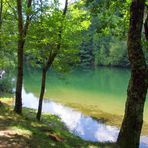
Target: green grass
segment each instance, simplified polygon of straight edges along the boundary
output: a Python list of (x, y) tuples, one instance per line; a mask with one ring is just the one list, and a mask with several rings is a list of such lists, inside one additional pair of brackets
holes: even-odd
[(13, 112), (13, 110), (7, 103), (9, 99), (0, 99), (1, 103), (0, 104), (0, 143), (6, 146), (16, 146), (20, 147), (41, 148), (49, 148), (53, 147), (58, 148), (109, 148), (114, 147), (114, 144), (108, 143), (99, 143), (95, 142), (85, 141), (69, 132), (68, 130), (57, 116), (49, 114), (44, 114), (42, 115), (42, 119), (40, 122), (35, 119), (36, 115), (36, 110), (29, 109), (27, 108), (23, 108), (23, 115), (17, 115), (17, 114)]

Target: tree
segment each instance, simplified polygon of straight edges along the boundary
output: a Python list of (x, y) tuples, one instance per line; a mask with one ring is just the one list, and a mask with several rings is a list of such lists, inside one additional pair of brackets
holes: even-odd
[(0, 3), (0, 49), (2, 49), (2, 45), (1, 47), (2, 43), (2, 36), (1, 38), (2, 34), (2, 20), (3, 6), (3, 0), (1, 0)]
[(16, 51), (15, 53), (16, 47), (16, 42), (17, 38), (16, 36), (17, 32), (16, 27), (16, 19), (12, 9), (11, 10), (11, 6), (13, 9), (15, 6), (15, 2), (13, 0), (8, 2), (9, 1), (3, 0), (1, 0), (0, 3), (1, 4), (0, 9), (0, 58), (0, 68), (6, 70), (6, 73), (14, 68), (15, 64), (15, 59)]
[(139, 143), (140, 137), (143, 121), (143, 113), (146, 96), (147, 90), (147, 70), (146, 63), (144, 55), (142, 48), (141, 39), (141, 35), (143, 22), (144, 10), (145, 0), (132, 0), (131, 6), (130, 9), (130, 22), (128, 36), (128, 55), (131, 66), (131, 76), (128, 87), (127, 95), (127, 99), (125, 109), (125, 113), (121, 128), (119, 134), (117, 141), (118, 145), (122, 148), (137, 148), (139, 147)]
[[(41, 117), (42, 105), (44, 94), (46, 77), (44, 77), (44, 84), (43, 81), (43, 76), (46, 76), (46, 72), (47, 73), (49, 69), (53, 68), (57, 70), (64, 71), (66, 71), (75, 65), (78, 60), (79, 60), (78, 55), (79, 51), (78, 48), (78, 44), (79, 46), (82, 39), (81, 32), (81, 31), (87, 29), (90, 23), (89, 22), (89, 18), (87, 21), (85, 18), (86, 11), (82, 9), (77, 9), (78, 5), (77, 3), (73, 3), (69, 5), (68, 5), (68, 0), (65, 4), (69, 6), (69, 11), (67, 11), (67, 6), (66, 5), (64, 11), (59, 7), (58, 3), (55, 2), (49, 5), (45, 4), (46, 3), (41, 4), (40, 2), (39, 6), (40, 8), (42, 7), (41, 11), (42, 10), (34, 20), (32, 20), (28, 36), (27, 37), (27, 50), (25, 58), (27, 62), (27, 64), (31, 65), (34, 67), (40, 67), (42, 70), (42, 83), (40, 95), (42, 99), (40, 99), (41, 104), (40, 106), (40, 110), (38, 114), (39, 118)], [(42, 96), (41, 94), (42, 91)], [(44, 75), (43, 74), (44, 71)]]
[[(91, 20), (91, 24), (88, 30), (87, 30), (83, 33), (84, 39), (83, 43), (80, 48), (81, 50), (80, 54), (81, 58), (81, 62), (80, 64), (84, 67), (83, 65), (87, 65), (87, 67), (93, 67), (93, 65), (118, 66), (127, 67), (130, 65), (129, 64), (127, 56), (127, 48), (125, 43), (126, 41), (126, 37), (128, 29), (128, 9), (129, 2), (123, 3), (123, 1), (117, 0), (110, 1), (108, 0), (85, 0), (86, 8), (87, 10), (90, 14)], [(120, 50), (122, 52), (119, 52), (119, 48)], [(113, 54), (115, 53), (116, 55)]]
[(59, 52), (59, 51), (61, 47), (62, 34), (63, 26), (62, 27), (63, 23), (67, 10), (68, 4), (68, 0), (65, 0), (65, 8), (63, 10), (63, 19), (61, 23), (60, 29), (58, 33), (58, 42), (56, 46), (56, 50), (52, 51), (54, 52), (51, 51), (48, 56), (48, 58), (45, 64), (43, 65), (42, 70), (42, 77), (41, 88), (39, 100), (38, 110), (36, 118), (39, 120), (40, 120), (41, 116), (42, 108), (42, 104), (45, 90), (46, 76), (48, 70), (51, 66), (55, 58)]
[(17, 74), (16, 91), (16, 95), (14, 111), (19, 114), (23, 113), (22, 112), (22, 92), (23, 76), (23, 60), (24, 50), (25, 38), (27, 34), (28, 29), (31, 19), (30, 15), (30, 11), (29, 11), (31, 7), (32, 0), (28, 0), (27, 3), (27, 13), (25, 25), (23, 23), (22, 5), (22, 0), (17, 0), (17, 5), (18, 21), (18, 33), (19, 31), (18, 41), (17, 58), (18, 58), (17, 61), (18, 63)]

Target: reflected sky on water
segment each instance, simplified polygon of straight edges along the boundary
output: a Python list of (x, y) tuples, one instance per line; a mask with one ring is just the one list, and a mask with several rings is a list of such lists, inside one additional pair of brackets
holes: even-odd
[[(44, 100), (43, 103), (43, 112), (49, 112), (60, 117), (70, 131), (76, 135), (81, 137), (82, 139), (87, 140), (93, 141), (106, 142), (106, 141), (115, 142), (117, 138), (119, 131), (119, 129), (113, 126), (107, 125), (95, 120), (88, 116), (83, 115), (82, 113), (71, 108), (55, 102), (48, 100)], [(30, 93), (26, 93), (26, 92), (23, 88), (22, 96), (23, 94), (23, 106), (35, 109), (37, 109), (38, 105), (38, 98), (33, 95), (35, 94)], [(143, 148), (148, 148), (148, 137), (144, 136), (142, 136), (141, 139), (141, 143), (140, 147)]]

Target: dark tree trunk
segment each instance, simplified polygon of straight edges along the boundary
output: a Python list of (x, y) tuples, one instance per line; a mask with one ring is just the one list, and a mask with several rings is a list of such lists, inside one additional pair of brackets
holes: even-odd
[[(30, 21), (30, 15), (28, 14), (26, 18), (26, 22), (23, 28), (23, 23), (22, 6), (22, 0), (17, 0), (17, 5), (18, 21), (18, 30), (19, 32), (18, 41), (17, 58), (18, 58), (17, 60), (18, 66), (17, 70), (17, 74), (16, 91), (16, 95), (14, 111), (19, 114), (23, 113), (22, 112), (22, 92), (23, 76), (23, 59), (24, 49), (25, 39), (27, 32)], [(30, 8), (31, 6), (31, 4), (32, 0), (28, 0), (27, 7)]]
[(17, 72), (18, 70), (17, 75), (16, 91), (15, 109), (14, 107), (14, 109), (16, 113), (21, 114), (22, 112), (22, 91), (23, 75), (23, 51), (24, 45), (23, 30), (23, 24), (22, 9), (22, 2), (21, 0), (17, 0), (17, 4), (18, 20), (18, 32), (19, 30), (18, 45), (17, 54), (18, 60), (17, 58), (18, 65)]
[(143, 113), (147, 90), (146, 79), (147, 79), (146, 74), (147, 76), (146, 68), (146, 64), (144, 55), (141, 44), (141, 36), (143, 20), (144, 10), (145, 0), (132, 0), (132, 2), (130, 10), (130, 23), (128, 37), (128, 54), (131, 65), (131, 76), (128, 87), (127, 95), (127, 99), (125, 109), (125, 113), (124, 117), (120, 131), (117, 141), (119, 147), (124, 148), (137, 148), (139, 147), (139, 143), (140, 137), (143, 121)]
[(2, 47), (2, 35), (1, 37), (2, 33), (2, 20), (3, 6), (3, 0), (0, 0), (1, 4), (0, 2), (0, 51)]
[(0, 0), (1, 4), (0, 2), (0, 32), (1, 30), (2, 22), (2, 18), (3, 6), (3, 0)]
[(37, 116), (36, 115), (37, 120), (40, 120), (41, 117), (42, 105), (44, 95), (46, 82), (46, 76), (47, 70), (46, 72), (45, 68), (43, 68), (42, 73), (42, 81), (40, 94), (39, 103), (38, 109)]

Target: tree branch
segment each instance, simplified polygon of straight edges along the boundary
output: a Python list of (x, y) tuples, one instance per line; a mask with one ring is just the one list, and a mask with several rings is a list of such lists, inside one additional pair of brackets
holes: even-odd
[(4, 2), (8, 4), (8, 5), (12, 10), (15, 18), (18, 19), (17, 14), (17, 12), (14, 6), (13, 8), (10, 3), (9, 2), (9, 1)]
[(68, 0), (65, 0), (65, 6), (63, 10), (63, 14), (61, 15), (63, 15), (63, 19), (61, 27), (59, 31), (59, 35), (58, 33), (59, 39), (59, 43), (57, 45), (56, 49), (53, 53), (49, 55), (47, 62), (44, 68), (45, 68), (46, 72), (48, 69), (52, 64), (55, 58), (59, 52), (59, 51), (61, 47), (62, 33), (63, 26), (63, 22), (65, 18), (68, 8)]
[[(27, 31), (31, 20), (30, 13), (27, 13), (26, 21), (24, 27), (24, 37), (26, 37)], [(28, 0), (27, 7), (29, 10), (31, 7), (32, 0)]]

